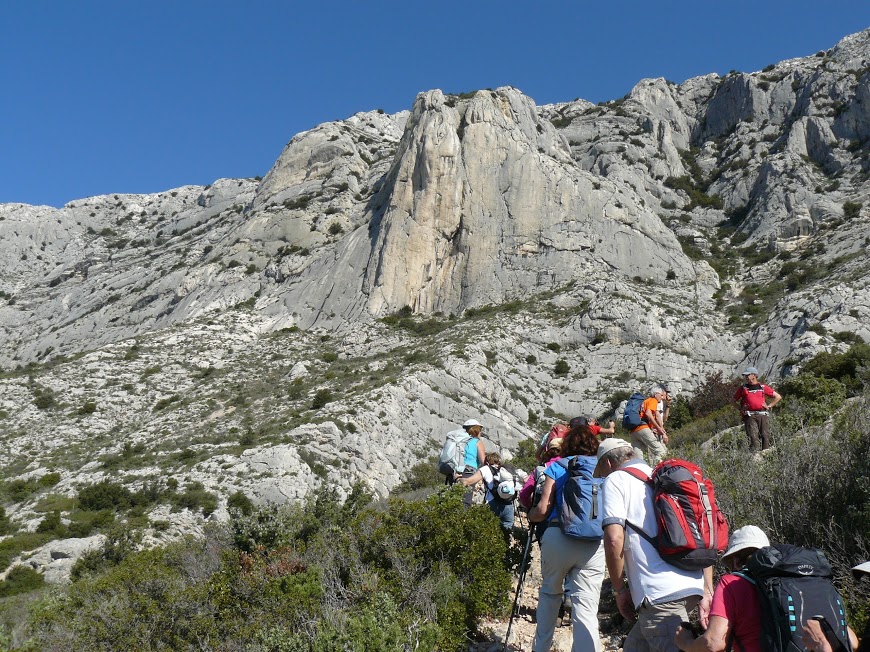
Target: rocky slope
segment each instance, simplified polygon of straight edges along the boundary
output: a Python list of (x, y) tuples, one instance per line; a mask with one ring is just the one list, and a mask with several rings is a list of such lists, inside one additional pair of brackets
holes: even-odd
[[(346, 491), (357, 478), (383, 496), (421, 459), (437, 450), (444, 432), (471, 415), (485, 422), (489, 447), (510, 449), (557, 417), (604, 412), (613, 393), (662, 381), (688, 392), (709, 373), (751, 363), (773, 378), (796, 371), (804, 359), (861, 337), (870, 340), (867, 257), (870, 162), (870, 30), (849, 36), (830, 50), (747, 73), (708, 75), (678, 84), (662, 79), (641, 80), (624, 98), (595, 106), (583, 100), (540, 107), (513, 87), (456, 96), (433, 90), (419, 95), (408, 113), (366, 112), (296, 135), (264, 179), (227, 179), (150, 195), (113, 195), (77, 200), (58, 208), (0, 204), (0, 365), (0, 440), (3, 478), (27, 480), (58, 472), (58, 485), (4, 504), (17, 527), (35, 529), (46, 510), (46, 494), (74, 496), (82, 486), (108, 477), (135, 489), (165, 478), (201, 483), (223, 500), (238, 489), (260, 502), (303, 499), (312, 483), (328, 480)], [(202, 517), (166, 510), (150, 517), (172, 527), (143, 529), (156, 541), (196, 527)]]

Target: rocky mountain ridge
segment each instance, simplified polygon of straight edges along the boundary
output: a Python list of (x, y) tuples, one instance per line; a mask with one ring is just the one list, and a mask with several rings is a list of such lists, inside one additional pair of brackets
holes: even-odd
[[(264, 179), (229, 179), (148, 195), (110, 195), (73, 201), (61, 208), (0, 204), (0, 254), (7, 263), (0, 275), (0, 446), (4, 478), (24, 480), (60, 473), (51, 494), (73, 496), (79, 488), (107, 477), (134, 488), (167, 478), (199, 483), (222, 498), (214, 517), (221, 517), (227, 496), (239, 489), (259, 502), (303, 499), (312, 483), (330, 481), (346, 491), (358, 479), (383, 496), (420, 460), (437, 450), (444, 432), (471, 415), (485, 422), (489, 447), (509, 450), (559, 417), (605, 412), (613, 393), (665, 381), (674, 389), (692, 390), (709, 373), (752, 363), (772, 378), (794, 372), (809, 356), (870, 336), (867, 261), (870, 161), (870, 29), (845, 38), (831, 50), (769, 66), (760, 72), (702, 76), (677, 85), (664, 79), (642, 80), (622, 99), (596, 105), (581, 100), (538, 107), (517, 89), (501, 88), (454, 96), (435, 89), (419, 94), (411, 110), (392, 115), (373, 110), (295, 135)], [(33, 530), (41, 520), (44, 491), (6, 505), (15, 524)], [(171, 529), (145, 529), (156, 542), (202, 522), (170, 511)]]

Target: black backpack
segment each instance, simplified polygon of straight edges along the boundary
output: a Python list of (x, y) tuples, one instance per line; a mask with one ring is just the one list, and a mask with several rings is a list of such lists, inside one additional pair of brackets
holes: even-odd
[(737, 573), (754, 584), (760, 596), (762, 630), (761, 647), (768, 652), (804, 652), (805, 648), (801, 640), (803, 625), (815, 616), (823, 616), (842, 645), (842, 649), (851, 652), (847, 630), (845, 607), (842, 597), (832, 582), (833, 571), (822, 550), (802, 548), (786, 544), (777, 544), (757, 550), (749, 560), (745, 573)]

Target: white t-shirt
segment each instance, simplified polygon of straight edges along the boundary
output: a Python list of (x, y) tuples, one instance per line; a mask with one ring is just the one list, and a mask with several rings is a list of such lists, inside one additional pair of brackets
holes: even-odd
[[(694, 595), (703, 596), (704, 579), (702, 571), (689, 571), (680, 569), (664, 561), (652, 545), (625, 523), (629, 522), (640, 527), (650, 536), (655, 537), (657, 529), (652, 499), (653, 491), (649, 485), (625, 472), (615, 471), (606, 478), (603, 485), (603, 526), (617, 524), (625, 527), (625, 569), (635, 609), (646, 599), (653, 604), (669, 602)], [(651, 467), (639, 460), (631, 460), (621, 467), (635, 467), (650, 475)]]
[[(493, 475), (491, 467), (488, 465), (484, 465), (480, 467), (480, 472), (486, 489), (485, 502), (488, 503), (493, 500), (493, 497), (491, 489), (496, 489), (501, 482), (513, 480), (513, 475), (503, 467), (500, 468), (498, 474), (498, 480), (493, 487)], [(515, 496), (516, 494), (516, 486), (515, 488)]]

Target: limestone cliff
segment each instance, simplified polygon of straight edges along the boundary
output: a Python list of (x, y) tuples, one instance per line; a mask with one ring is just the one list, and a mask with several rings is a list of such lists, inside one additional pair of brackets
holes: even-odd
[[(472, 415), (488, 425), (488, 447), (509, 449), (560, 416), (606, 411), (612, 393), (662, 382), (690, 391), (709, 373), (751, 363), (772, 379), (794, 372), (809, 357), (861, 337), (870, 341), (867, 248), (870, 241), (870, 29), (846, 38), (829, 51), (770, 65), (762, 71), (698, 77), (678, 84), (662, 79), (641, 80), (624, 98), (596, 105), (582, 100), (543, 106), (509, 86), (456, 96), (433, 90), (419, 94), (410, 110), (392, 116), (373, 110), (293, 136), (264, 179), (228, 179), (146, 195), (112, 195), (75, 200), (60, 208), (0, 204), (0, 365), (0, 439), (5, 477), (31, 478), (60, 469), (58, 491), (72, 494), (80, 484), (111, 476), (137, 487), (153, 476), (193, 479), (224, 496), (239, 488), (260, 501), (303, 499), (311, 481), (330, 481), (346, 490), (359, 478), (383, 496), (458, 422)], [(9, 506), (16, 522), (36, 527), (35, 500)]]

